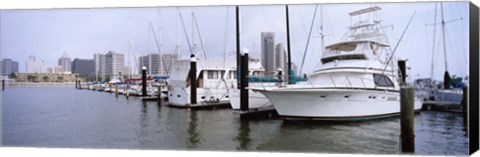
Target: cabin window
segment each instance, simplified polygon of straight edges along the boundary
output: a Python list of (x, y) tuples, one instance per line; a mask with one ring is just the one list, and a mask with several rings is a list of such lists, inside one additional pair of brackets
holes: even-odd
[[(236, 71), (229, 71), (229, 74), (227, 75), (227, 79), (233, 79), (236, 78)], [(232, 78), (232, 77), (233, 77), (234, 78)]]
[(393, 83), (387, 76), (378, 74), (373, 74), (374, 78), (374, 82), (376, 86), (381, 87), (394, 87), (394, 84)]
[(221, 75), (220, 78), (224, 78), (225, 72), (226, 71), (221, 71)]
[(360, 60), (358, 59), (362, 60), (366, 59), (365, 55), (361, 54), (356, 54), (352, 55), (347, 55), (335, 56), (321, 59), (321, 60), (323, 64), (334, 61), (335, 60), (351, 60), (355, 59)]
[(209, 79), (218, 79), (218, 71), (209, 71), (207, 72), (208, 78)]
[(253, 76), (261, 76), (261, 72), (259, 71), (254, 71), (253, 74)]

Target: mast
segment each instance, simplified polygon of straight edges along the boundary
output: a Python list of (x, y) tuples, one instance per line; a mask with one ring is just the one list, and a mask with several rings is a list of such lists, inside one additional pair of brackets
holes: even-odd
[(323, 54), (324, 51), (324, 39), (325, 35), (323, 29), (323, 5), (320, 5), (320, 30), (321, 44), (321, 48)]
[(302, 63), (300, 69), (300, 73), (298, 74), (301, 74), (302, 73), (305, 60), (306, 55), (308, 50), (309, 43), (311, 38), (311, 35), (313, 27), (314, 21), (316, 16), (317, 8), (318, 10), (318, 5), (316, 5), (314, 12), (313, 18), (311, 23), (310, 30), (309, 32), (307, 41), (305, 49), (303, 56)]
[[(240, 22), (239, 11), (239, 6), (236, 6), (236, 46), (237, 44), (236, 48), (237, 64), (237, 74), (238, 72), (240, 68), (239, 69), (240, 59), (240, 25), (239, 20)], [(238, 78), (237, 81), (238, 83)]]
[(448, 71), (447, 57), (446, 50), (445, 33), (445, 25), (443, 9), (443, 3), (441, 3), (441, 14), (442, 22), (441, 20), (442, 28), (442, 33), (443, 45), (444, 53), (445, 65), (444, 82), (444, 89), (449, 89), (450, 83), (450, 77)]
[(194, 18), (194, 13), (192, 12), (191, 16), (192, 24), (191, 22), (192, 28), (192, 33), (191, 31), (192, 35), (192, 47), (193, 45), (192, 50), (193, 52), (191, 53), (195, 54), (196, 45), (194, 41), (195, 37), (195, 29), (194, 24), (194, 20), (193, 16)]
[(288, 58), (287, 69), (286, 73), (288, 80), (288, 84), (292, 84), (292, 81), (290, 81), (290, 75), (291, 75), (295, 74), (292, 72), (291, 74), (292, 69), (291, 56), (290, 36), (289, 21), (289, 14), (288, 5), (285, 6), (286, 10), (286, 31), (287, 43), (288, 53), (287, 51)]
[(444, 18), (443, 7), (443, 3), (441, 3), (441, 14), (442, 22), (441, 20), (442, 27), (442, 31), (443, 47), (444, 52), (445, 64), (445, 71), (448, 72), (447, 56), (446, 51), (445, 33), (445, 23)]
[[(431, 67), (431, 80), (433, 80), (434, 64), (434, 57), (435, 49), (436, 33), (436, 25), (432, 26), (434, 27), (433, 30), (433, 40), (432, 51), (431, 62), (432, 60)], [(437, 15), (437, 3), (435, 3), (435, 8), (434, 21), (433, 23), (435, 24), (436, 23)]]

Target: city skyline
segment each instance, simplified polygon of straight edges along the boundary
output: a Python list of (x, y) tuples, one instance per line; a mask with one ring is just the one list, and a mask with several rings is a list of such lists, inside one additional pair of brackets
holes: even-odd
[[(182, 23), (177, 27), (176, 7), (142, 8), (74, 9), (34, 10), (2, 10), (1, 18), (2, 30), (2, 47), (1, 51), (4, 58), (13, 58), (19, 61), (21, 71), (22, 63), (31, 53), (22, 52), (37, 52), (37, 58), (41, 58), (38, 54), (56, 57), (43, 59), (50, 65), (66, 51), (72, 58), (91, 58), (94, 53), (105, 53), (111, 50), (124, 53), (128, 59), (124, 62), (134, 67), (134, 59), (152, 53), (159, 53), (155, 40), (159, 41), (161, 53), (175, 53), (177, 44), (177, 28), (180, 44), (180, 56), (184, 59), (189, 56), (190, 52), (185, 33), (190, 39), (193, 35), (199, 51), (201, 45), (198, 36), (202, 36), (205, 44), (206, 58), (211, 59), (222, 59), (225, 50), (230, 57), (234, 57), (235, 45), (235, 6), (206, 6), (204, 7), (179, 7), (187, 33), (184, 30)], [(384, 25), (394, 25), (387, 30), (391, 47), (395, 47), (411, 15), (416, 11), (416, 16), (394, 55), (409, 59), (407, 66), (412, 67), (409, 73), (415, 78), (421, 78), (430, 77), (431, 65), (433, 26), (424, 26), (433, 23), (435, 3), (429, 2), (407, 3), (373, 3), (351, 4), (330, 4), (320, 5), (313, 27), (312, 35), (303, 72), (310, 73), (318, 63), (321, 56), (320, 24), (325, 35), (324, 46), (339, 41), (349, 24), (348, 13), (352, 11), (374, 5), (382, 7), (384, 15)], [(275, 44), (282, 43), (288, 49), (286, 42), (285, 13), (285, 5), (264, 5), (260, 6), (240, 6), (241, 46), (249, 49), (253, 56), (260, 57), (260, 32), (275, 32)], [(468, 2), (444, 2), (445, 21), (461, 18), (463, 20), (447, 23), (445, 29), (447, 40), (447, 54), (450, 75), (466, 76), (468, 72)], [(291, 49), (292, 61), (299, 66), (302, 60), (315, 5), (289, 5)], [(439, 79), (443, 78), (443, 53), (441, 46), (440, 26), (437, 24), (434, 78)], [(194, 12), (200, 33), (192, 33), (192, 12)], [(47, 39), (41, 35), (47, 32), (53, 37)], [(198, 53), (199, 59), (204, 59), (204, 54)], [(157, 40), (153, 36), (154, 31), (157, 35)], [(21, 46), (27, 43), (33, 46)], [(324, 23), (319, 22), (322, 16)], [(127, 56), (134, 51), (134, 55)]]

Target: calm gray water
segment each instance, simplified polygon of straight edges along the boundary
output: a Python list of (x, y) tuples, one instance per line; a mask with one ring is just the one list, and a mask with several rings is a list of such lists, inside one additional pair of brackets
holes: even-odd
[[(2, 144), (9, 146), (36, 147), (105, 148), (152, 149), (171, 150), (207, 150), (230, 151), (293, 152), (395, 154), (399, 154), (399, 134), (400, 126), (398, 117), (372, 121), (338, 124), (329, 124), (290, 122), (285, 122), (281, 120), (267, 120), (243, 122), (229, 109), (196, 111), (159, 106), (154, 102), (143, 103), (139, 98), (131, 98), (127, 101), (123, 95), (116, 98), (113, 94), (68, 88), (8, 88), (2, 94)], [(422, 112), (415, 117), (416, 149), (416, 154), (428, 154), (465, 155), (468, 151), (468, 141), (461, 115), (456, 113)]]

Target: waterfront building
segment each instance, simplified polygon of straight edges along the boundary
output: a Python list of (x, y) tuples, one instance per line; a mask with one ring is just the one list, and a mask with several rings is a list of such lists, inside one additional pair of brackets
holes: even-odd
[(2, 71), (1, 72), (2, 76), (7, 76), (11, 74), (12, 73), (17, 73), (18, 71), (18, 62), (11, 59), (4, 58), (1, 62)]
[(124, 75), (125, 70), (124, 59), (124, 54), (117, 53), (114, 51), (110, 51), (106, 54), (105, 55), (105, 75), (111, 78), (116, 77), (118, 77)]
[(26, 72), (29, 73), (46, 73), (47, 71), (47, 64), (43, 61), (37, 61), (34, 55), (31, 56), (30, 55), (26, 63)]
[(63, 56), (58, 59), (58, 65), (62, 67), (62, 72), (67, 72), (67, 73), (72, 71), (72, 62), (70, 58), (65, 54)]
[(261, 35), (261, 61), (262, 65), (265, 69), (265, 73), (268, 75), (274, 73), (275, 71), (275, 63), (274, 44), (275, 44), (274, 37), (275, 36), (274, 32), (262, 32)]
[(94, 54), (95, 76), (96, 76), (95, 80), (98, 81), (104, 81), (105, 79), (105, 55), (96, 53), (98, 54)]
[(88, 80), (92, 80), (94, 79), (90, 79), (94, 77), (95, 71), (95, 61), (92, 59), (80, 59), (76, 58), (73, 60), (72, 67), (72, 73), (79, 74), (80, 77), (83, 77), (87, 79)]
[(60, 66), (56, 66), (54, 67), (48, 67), (47, 69), (47, 73), (63, 73), (63, 69), (62, 71), (63, 68)]
[(160, 57), (160, 54), (154, 53), (150, 53), (150, 54), (143, 56), (139, 57), (139, 63), (140, 63), (138, 68), (139, 73), (141, 73), (141, 69), (143, 66), (147, 67), (147, 72), (150, 74), (156, 75), (169, 76), (172, 66), (174, 60), (178, 60), (179, 56), (176, 54), (162, 54)]
[(84, 79), (80, 78), (78, 74), (66, 73), (15, 73), (16, 77), (15, 82), (74, 82), (76, 78), (82, 81), (86, 81)]

